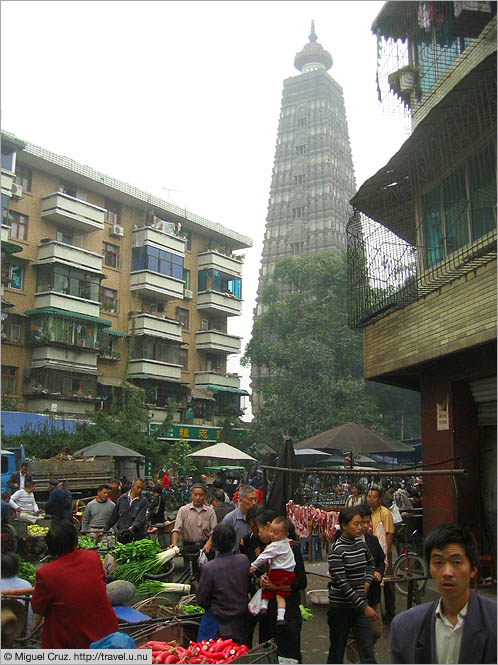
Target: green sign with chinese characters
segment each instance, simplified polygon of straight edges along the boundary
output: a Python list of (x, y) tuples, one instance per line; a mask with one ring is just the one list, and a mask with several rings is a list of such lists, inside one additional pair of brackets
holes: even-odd
[(152, 460), (146, 457), (145, 462), (145, 478), (147, 479), (152, 478)]
[[(221, 441), (222, 427), (197, 426), (188, 424), (174, 424), (168, 430), (165, 436), (160, 439), (175, 440), (185, 440), (197, 442), (209, 442), (216, 443)], [(236, 440), (241, 441), (245, 439), (247, 431), (241, 428), (235, 428), (232, 430)], [(156, 431), (162, 426), (158, 423), (149, 423), (149, 434), (154, 437)]]

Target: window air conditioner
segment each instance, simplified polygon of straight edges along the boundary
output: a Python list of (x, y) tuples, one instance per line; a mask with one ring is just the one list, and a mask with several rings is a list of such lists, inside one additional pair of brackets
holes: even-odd
[(112, 236), (123, 237), (124, 235), (124, 227), (117, 225), (113, 225), (110, 232)]
[(12, 190), (11, 190), (13, 198), (20, 199), (22, 198), (22, 186), (18, 184), (14, 183), (12, 183)]
[(184, 289), (184, 299), (189, 300), (193, 299), (193, 294), (192, 290), (188, 289)]

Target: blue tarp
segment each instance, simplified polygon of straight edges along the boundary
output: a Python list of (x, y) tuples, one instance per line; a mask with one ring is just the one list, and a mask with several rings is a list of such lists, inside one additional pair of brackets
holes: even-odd
[(42, 428), (46, 422), (55, 429), (60, 430), (64, 429), (69, 432), (74, 431), (76, 422), (89, 422), (87, 421), (80, 421), (58, 418), (38, 413), (3, 411), (1, 411), (1, 420), (2, 434), (6, 435), (11, 434), (20, 434), (23, 426), (30, 425), (35, 429)]

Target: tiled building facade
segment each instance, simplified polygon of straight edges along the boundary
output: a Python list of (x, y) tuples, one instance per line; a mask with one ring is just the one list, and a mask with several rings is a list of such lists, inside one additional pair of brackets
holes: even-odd
[(251, 239), (59, 155), (2, 132), (2, 396), (18, 400), (22, 410), (68, 416), (80, 416), (88, 410), (104, 408), (112, 390), (118, 389), (125, 372), (128, 380), (143, 388), (152, 412), (152, 422), (162, 423), (169, 398), (177, 403), (176, 421), (194, 426), (220, 425), (226, 417), (239, 417), (242, 391), (238, 375), (227, 374), (227, 355), (240, 353), (240, 338), (229, 333), (229, 318), (241, 314), (243, 256), (234, 252), (252, 246)]

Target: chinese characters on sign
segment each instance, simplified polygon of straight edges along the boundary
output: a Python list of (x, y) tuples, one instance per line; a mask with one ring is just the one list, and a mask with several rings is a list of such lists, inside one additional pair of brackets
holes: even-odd
[(437, 426), (437, 431), (444, 430), (449, 430), (449, 412), (448, 395), (445, 398), (436, 404)]

